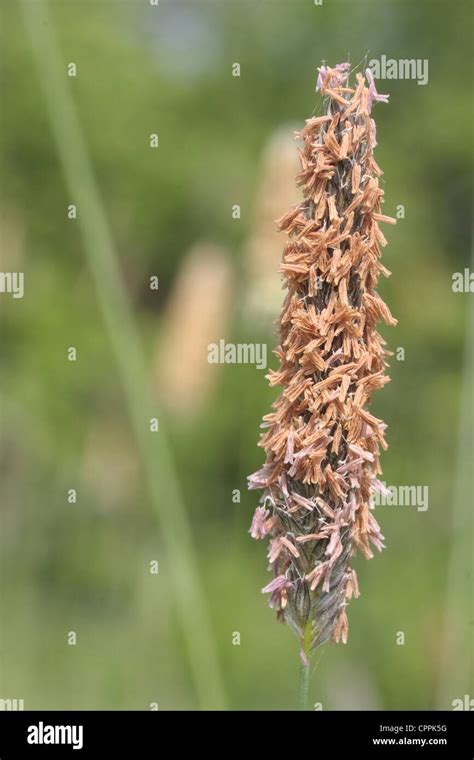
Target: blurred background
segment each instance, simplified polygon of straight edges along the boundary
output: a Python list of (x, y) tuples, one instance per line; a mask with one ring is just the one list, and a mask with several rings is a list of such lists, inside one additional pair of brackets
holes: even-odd
[(400, 324), (380, 331), (401, 359), (392, 356), (389, 385), (374, 399), (372, 411), (388, 423), (389, 450), (381, 458), (387, 485), (429, 486), (429, 509), (420, 512), (415, 506), (376, 506), (388, 549), (370, 561), (355, 559), (362, 596), (349, 604), (349, 644), (324, 647), (311, 680), (309, 704), (325, 709), (452, 709), (453, 701), (472, 693), (472, 294), (452, 292), (452, 274), (472, 267), (470, 243), (472, 99), (467, 59), (472, 46), (469, 2), (390, 0), (205, 0), (129, 0), (21, 0), (1, 1), (1, 271), (24, 272), (24, 298), (0, 293), (1, 325), (1, 629), (0, 697), (24, 699), (25, 709), (293, 709), (297, 703), (298, 643), (288, 628), (277, 624), (260, 590), (268, 581), (264, 543), (252, 541), (247, 532), (259, 495), (246, 490), (246, 476), (260, 467), (259, 426), (276, 395), (255, 365), (208, 364), (209, 343), (267, 343), (270, 367), (276, 365), (274, 324), (284, 295), (277, 271), (284, 242), (273, 222), (299, 199), (294, 184), (297, 162), (294, 133), (321, 105), (315, 86), (317, 65), (377, 58), (429, 59), (429, 83), (406, 80), (381, 81), (378, 90), (390, 93), (390, 104), (375, 107), (386, 215), (405, 214), (387, 233), (384, 263), (394, 274), (379, 289)]

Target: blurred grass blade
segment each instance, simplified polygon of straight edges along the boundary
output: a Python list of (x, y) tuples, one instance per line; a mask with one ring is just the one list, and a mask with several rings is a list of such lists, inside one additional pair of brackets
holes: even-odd
[[(472, 390), (474, 381), (474, 303), (467, 295), (465, 353), (461, 401), (459, 412), (459, 424), (456, 477), (452, 505), (451, 542), (442, 635), (442, 645), (436, 709), (452, 709), (454, 699), (463, 699), (465, 695), (472, 695), (474, 673), (472, 647), (472, 627), (474, 623), (473, 562), (473, 478), (472, 474), (473, 422)], [(474, 267), (474, 246), (471, 271)]]
[(169, 573), (170, 589), (177, 611), (200, 706), (209, 709), (224, 709), (225, 701), (214, 642), (211, 632), (188, 519), (167, 442), (165, 429), (161, 417), (159, 434), (149, 433), (149, 417), (159, 417), (156, 405), (152, 403), (147, 372), (140, 345), (140, 339), (122, 280), (113, 242), (73, 100), (66, 83), (66, 65), (61, 59), (47, 0), (19, 0), (24, 19), (31, 41), (53, 133), (69, 192), (78, 209), (78, 219), (83, 237), (85, 250), (97, 292), (97, 297), (114, 351), (126, 397), (130, 416), (147, 476), (151, 499), (157, 518), (166, 554), (166, 566)]

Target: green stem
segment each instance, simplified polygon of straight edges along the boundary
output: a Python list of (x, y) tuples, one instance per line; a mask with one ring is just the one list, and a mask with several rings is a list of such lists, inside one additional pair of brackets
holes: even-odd
[(301, 662), (300, 670), (299, 683), (298, 706), (298, 710), (303, 711), (307, 711), (308, 699), (309, 675), (310, 665), (305, 665)]
[[(30, 37), (54, 137), (69, 193), (80, 210), (79, 217), (84, 244), (103, 317), (115, 355), (133, 428), (147, 479), (151, 501), (158, 523), (172, 589), (169, 593), (174, 600), (200, 707), (207, 709), (225, 709), (226, 704), (223, 684), (212, 631), (189, 518), (166, 434), (165, 426), (151, 393), (148, 368), (141, 347), (141, 340), (125, 287), (114, 241), (96, 181), (87, 146), (80, 124), (77, 108), (64, 75), (65, 63), (61, 59), (47, 0), (20, 0), (24, 21)], [(150, 433), (150, 417), (159, 417), (159, 433)]]
[(302, 661), (300, 669), (298, 704), (298, 709), (301, 711), (307, 711), (310, 664), (311, 653), (312, 633), (312, 624), (309, 619), (304, 628), (301, 643), (301, 649)]

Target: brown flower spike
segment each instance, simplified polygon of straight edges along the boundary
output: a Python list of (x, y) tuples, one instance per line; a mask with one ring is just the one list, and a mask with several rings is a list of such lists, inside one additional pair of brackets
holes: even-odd
[(339, 64), (334, 68), (320, 67), (317, 87), (324, 98), (326, 115), (308, 119), (298, 138), (304, 140), (297, 183), (303, 188), (303, 201), (279, 219), (279, 228), (287, 233), (281, 268), (287, 293), (279, 321), (278, 369), (268, 374), (270, 385), (281, 385), (282, 391), (261, 426), (266, 429), (259, 444), (268, 454), (263, 468), (249, 478), (249, 488), (265, 489), (250, 528), (252, 538), (270, 537), (268, 557), (274, 579), (262, 590), (270, 594), (270, 604), (300, 637), (302, 658), (305, 665), (313, 649), (330, 639), (348, 641), (347, 599), (359, 595), (356, 573), (351, 566), (351, 558), (359, 548), (367, 558), (372, 558), (371, 545), (382, 550), (384, 539), (369, 507), (372, 491), (384, 489), (380, 481), (379, 448), (388, 448), (384, 438), (385, 424), (367, 411), (373, 392), (388, 382), (385, 343), (375, 328), (380, 318), (390, 325), (397, 323), (376, 290), (379, 274), (391, 274), (380, 262), (381, 246), (387, 244), (378, 223), (396, 221), (379, 213), (384, 194), (377, 182), (382, 173), (374, 159), (375, 125), (370, 116), (373, 101), (387, 102), (387, 96), (378, 94), (370, 70), (356, 75), (357, 86), (348, 87), (349, 64)]

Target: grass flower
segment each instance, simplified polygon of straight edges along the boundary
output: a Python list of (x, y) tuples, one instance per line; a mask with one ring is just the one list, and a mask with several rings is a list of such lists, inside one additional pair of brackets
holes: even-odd
[(267, 454), (264, 466), (249, 478), (249, 487), (264, 490), (250, 530), (255, 539), (269, 539), (268, 559), (273, 579), (264, 589), (279, 617), (291, 626), (300, 639), (302, 661), (306, 667), (314, 649), (329, 640), (346, 642), (348, 634), (347, 601), (359, 595), (357, 576), (350, 562), (358, 549), (368, 558), (384, 547), (382, 534), (369, 506), (372, 491), (380, 488), (380, 448), (386, 448), (384, 423), (369, 411), (372, 394), (388, 382), (385, 343), (375, 328), (380, 318), (389, 325), (397, 324), (376, 289), (379, 276), (390, 274), (381, 262), (381, 248), (387, 243), (378, 223), (396, 221), (380, 213), (384, 195), (377, 182), (382, 173), (374, 159), (375, 125), (370, 115), (374, 102), (386, 102), (388, 97), (377, 93), (371, 72), (357, 73), (354, 87), (348, 86), (349, 64), (344, 63), (332, 68), (323, 66), (318, 69), (317, 88), (324, 97), (325, 115), (310, 118), (297, 137), (305, 142), (299, 153), (301, 168), (296, 181), (303, 191), (303, 200), (279, 220), (279, 228), (287, 233), (281, 268), (287, 292), (279, 320), (278, 368), (268, 374), (270, 385), (282, 388), (271, 413), (264, 417), (261, 445)]

